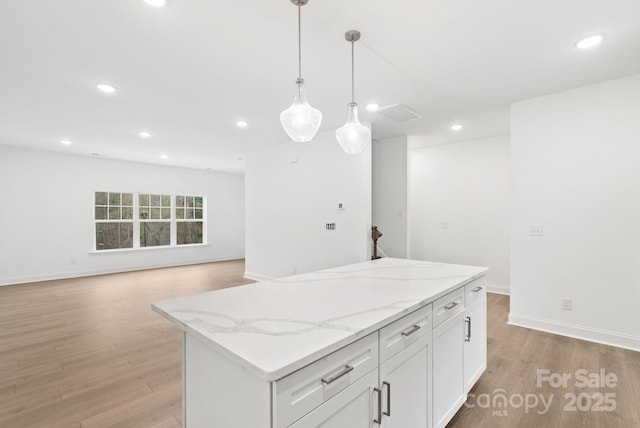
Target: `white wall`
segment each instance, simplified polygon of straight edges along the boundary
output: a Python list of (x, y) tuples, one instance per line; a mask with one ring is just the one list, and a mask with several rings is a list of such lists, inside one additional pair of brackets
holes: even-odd
[[(606, 82), (512, 104), (512, 182), (513, 214), (511, 226), (511, 323), (628, 347), (640, 349), (640, 74)], [(529, 225), (543, 225), (543, 237), (529, 237)], [(562, 297), (573, 298), (573, 311), (561, 310)]]
[[(240, 175), (160, 166), (96, 158), (75, 156), (0, 146), (0, 253), (0, 285), (23, 282), (218, 260), (240, 258), (244, 256), (244, 177)], [(208, 201), (208, 246), (185, 248), (173, 248), (92, 254), (93, 244), (93, 205), (94, 191), (116, 191), (207, 195)]]
[[(370, 256), (371, 198), (371, 146), (367, 146), (365, 152), (357, 156), (346, 155), (339, 147), (333, 130), (317, 135), (311, 143), (286, 142), (258, 152), (247, 154), (246, 163), (246, 276), (255, 279), (269, 279), (368, 260)], [(325, 230), (325, 224), (336, 222), (336, 231)], [(338, 210), (339, 201), (345, 204), (345, 210)]]
[[(509, 292), (509, 232), (510, 170), (509, 137), (505, 135), (410, 150), (410, 184), (409, 231), (410, 258), (415, 259), (451, 263), (485, 266), (490, 268), (487, 276), (488, 288), (494, 291)], [(421, 136), (410, 136), (410, 147), (426, 145)]]
[(372, 144), (372, 222), (384, 234), (378, 241), (378, 248), (386, 257), (407, 258), (407, 190), (408, 172), (407, 165), (408, 161), (407, 142), (407, 136), (379, 140), (374, 140)]

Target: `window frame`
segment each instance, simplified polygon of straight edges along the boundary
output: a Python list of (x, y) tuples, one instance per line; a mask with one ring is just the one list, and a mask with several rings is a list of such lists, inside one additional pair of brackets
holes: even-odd
[[(185, 247), (199, 245), (206, 245), (207, 227), (207, 223), (206, 219), (207, 213), (207, 209), (206, 204), (207, 200), (206, 196), (200, 195), (179, 194), (173, 196), (172, 216), (175, 222), (175, 230), (176, 246), (181, 247)], [(180, 244), (177, 243), (177, 229), (178, 223), (196, 223), (198, 222), (202, 222), (202, 243)], [(194, 201), (194, 214), (198, 208), (202, 210), (202, 218), (187, 218), (177, 219), (177, 211), (179, 208), (177, 205), (177, 198), (180, 197), (188, 197), (197, 198), (202, 198), (202, 207), (200, 208), (196, 207)]]
[[(122, 207), (131, 207), (134, 211), (136, 202), (135, 193), (123, 191), (122, 192), (96, 191), (92, 194), (93, 207), (92, 205), (93, 217), (93, 247), (95, 252), (116, 251), (125, 251), (135, 249), (135, 210), (131, 219), (122, 219)], [(104, 249), (98, 249), (97, 236), (97, 227), (98, 223), (109, 223), (113, 224), (130, 223), (132, 228), (132, 247)], [(110, 200), (110, 194), (114, 194), (116, 193), (120, 194), (120, 202), (118, 206), (120, 209), (120, 219), (109, 219), (109, 208), (111, 207)], [(106, 205), (98, 205), (96, 202), (96, 193), (106, 193)], [(127, 205), (123, 206), (122, 195), (125, 194), (132, 194), (132, 206)], [(105, 207), (105, 219), (96, 219), (96, 207)]]
[[(136, 193), (134, 196), (134, 200), (137, 204), (137, 210), (133, 215), (138, 217), (138, 224), (137, 229), (138, 235), (137, 244), (140, 249), (157, 248), (164, 248), (172, 246), (174, 239), (173, 211), (174, 201), (174, 196), (166, 193)], [(169, 243), (164, 245), (141, 245), (140, 234), (141, 233), (140, 229), (144, 223), (169, 223)], [(169, 204), (168, 208), (170, 212), (170, 215), (168, 219), (162, 218), (162, 209), (165, 208), (162, 203), (163, 196), (169, 196)], [(140, 218), (140, 211), (145, 207), (149, 207), (149, 217), (145, 218)], [(149, 197), (149, 204), (144, 206), (140, 205), (140, 196), (145, 195)], [(160, 210), (158, 219), (151, 218), (151, 211), (154, 207), (155, 208)], [(157, 196), (160, 198), (159, 205), (152, 205), (151, 196)]]
[[(194, 195), (187, 192), (182, 193), (162, 192), (146, 192), (124, 191), (118, 192), (112, 191), (96, 190), (91, 193), (92, 227), (92, 241), (90, 254), (101, 254), (118, 252), (145, 251), (203, 246), (208, 246), (208, 207), (206, 195)], [(177, 196), (183, 196), (190, 195), (196, 197), (202, 197), (202, 219), (183, 219), (180, 221), (195, 221), (203, 223), (202, 230), (202, 243), (187, 244), (177, 245), (177, 236), (176, 201)], [(96, 204), (96, 193), (106, 193), (108, 202), (109, 193), (132, 194), (133, 202), (133, 218), (129, 220), (118, 219), (111, 220), (107, 219), (103, 220), (96, 219), (96, 207), (101, 205)], [(132, 224), (133, 232), (133, 247), (125, 248), (99, 249), (97, 244), (97, 232), (96, 228), (98, 223), (121, 223), (127, 222)], [(170, 219), (141, 219), (139, 214), (140, 212), (140, 206), (139, 201), (140, 195), (164, 195), (170, 197)], [(169, 245), (148, 246), (141, 246), (140, 237), (140, 227), (143, 222), (170, 222), (170, 241)], [(108, 217), (108, 204), (106, 216)]]

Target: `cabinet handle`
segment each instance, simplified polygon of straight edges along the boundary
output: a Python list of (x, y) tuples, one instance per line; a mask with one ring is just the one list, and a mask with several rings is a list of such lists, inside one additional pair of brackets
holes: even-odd
[(417, 331), (422, 327), (418, 325), (413, 325), (413, 326), (406, 330), (402, 332), (401, 331), (401, 335), (406, 337), (409, 336)]
[(326, 384), (327, 385), (333, 383), (333, 382), (347, 374), (353, 370), (354, 370), (354, 366), (346, 365), (342, 371), (330, 377), (326, 377), (321, 379), (322, 383)]
[(471, 319), (470, 317), (466, 317), (465, 322), (467, 325), (467, 336), (465, 340), (466, 342), (470, 342), (471, 338)]
[(391, 386), (389, 382), (384, 381), (383, 384), (383, 389), (385, 385), (387, 388), (387, 409), (383, 414), (387, 416), (391, 416)]
[(381, 425), (382, 419), (382, 393), (381, 389), (377, 388), (374, 388), (374, 391), (378, 394), (377, 405), (378, 403), (377, 415), (377, 419), (375, 418), (374, 417), (373, 422), (379, 425)]
[(447, 310), (453, 309), (454, 307), (458, 305), (458, 303), (456, 302), (452, 302), (448, 304), (444, 307)]
[(472, 291), (475, 293), (476, 293), (482, 290), (484, 288), (481, 286), (477, 286), (479, 287), (475, 287)]

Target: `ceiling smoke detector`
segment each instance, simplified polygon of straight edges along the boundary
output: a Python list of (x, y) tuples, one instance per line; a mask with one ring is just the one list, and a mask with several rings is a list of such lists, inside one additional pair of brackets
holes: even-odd
[(406, 122), (422, 118), (422, 116), (412, 109), (406, 106), (399, 103), (394, 104), (377, 109), (377, 113), (395, 121), (402, 122)]

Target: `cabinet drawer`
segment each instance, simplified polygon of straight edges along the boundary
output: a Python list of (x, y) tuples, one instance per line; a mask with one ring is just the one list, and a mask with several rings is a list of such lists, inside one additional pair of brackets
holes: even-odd
[(480, 278), (474, 281), (473, 281), (465, 286), (465, 306), (468, 307), (479, 301), (481, 301), (485, 298), (486, 290), (486, 282), (485, 278)]
[(378, 353), (378, 332), (369, 335), (273, 383), (274, 409), (274, 428), (281, 428), (287, 427), (326, 401), (354, 383), (360, 378), (378, 367), (379, 362)]
[(460, 312), (464, 310), (464, 296), (465, 290), (463, 286), (440, 298), (433, 303), (433, 311), (434, 327), (438, 325)]
[(431, 335), (432, 325), (432, 305), (429, 304), (421, 308), (386, 326), (380, 330), (380, 363), (384, 362), (416, 341), (427, 334)]

